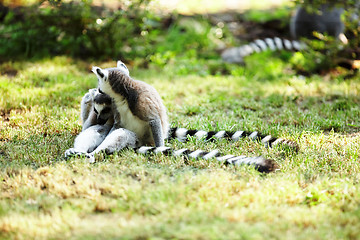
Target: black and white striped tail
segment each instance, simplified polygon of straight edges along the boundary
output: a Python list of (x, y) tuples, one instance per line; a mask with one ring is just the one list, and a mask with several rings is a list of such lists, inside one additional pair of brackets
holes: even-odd
[(299, 51), (307, 47), (303, 42), (301, 42), (294, 40), (283, 39), (277, 37), (273, 38), (258, 39), (248, 44), (237, 47), (229, 48), (223, 51), (221, 55), (222, 59), (226, 62), (233, 63), (242, 63), (244, 62), (243, 58), (254, 53), (256, 53), (268, 50), (275, 51), (280, 50)]
[(198, 159), (204, 159), (206, 160), (211, 159), (215, 159), (227, 165), (231, 164), (236, 165), (245, 165), (254, 166), (257, 171), (265, 173), (273, 172), (279, 168), (277, 164), (274, 160), (269, 159), (265, 159), (265, 158), (261, 156), (255, 157), (239, 156), (229, 155), (222, 155), (218, 150), (214, 150), (207, 152), (202, 150), (198, 150), (192, 151), (186, 148), (181, 149), (179, 150), (175, 150), (169, 147), (153, 147), (143, 146), (136, 149), (136, 152), (143, 154), (147, 154), (152, 153), (168, 155), (175, 156), (184, 156), (189, 158)]
[(237, 141), (242, 138), (247, 138), (251, 139), (255, 141), (259, 141), (266, 147), (272, 148), (278, 146), (288, 147), (293, 150), (298, 151), (299, 147), (297, 143), (293, 141), (280, 138), (276, 138), (269, 135), (265, 135), (261, 134), (256, 131), (252, 132), (242, 131), (209, 131), (209, 132), (201, 130), (189, 130), (185, 128), (171, 128), (169, 134), (169, 139), (177, 139), (182, 142), (188, 141), (189, 137), (194, 137), (198, 139), (203, 139), (207, 141), (215, 140), (220, 139), (227, 139), (231, 141)]

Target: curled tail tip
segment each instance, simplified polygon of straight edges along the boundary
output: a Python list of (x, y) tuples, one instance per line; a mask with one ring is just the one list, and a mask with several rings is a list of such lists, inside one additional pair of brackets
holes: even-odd
[(254, 166), (254, 168), (258, 171), (262, 173), (269, 173), (274, 172), (280, 169), (278, 164), (273, 160), (264, 158), (263, 156), (253, 157), (239, 156), (241, 157), (235, 157), (227, 159), (225, 162), (226, 165), (232, 164), (235, 165), (245, 165)]
[(276, 161), (271, 159), (266, 158), (262, 156), (258, 156), (253, 158), (252, 163), (250, 163), (250, 165), (254, 165), (256, 170), (262, 173), (269, 173), (274, 172), (280, 170), (280, 168)]
[(245, 164), (250, 166), (254, 166), (254, 168), (258, 171), (262, 173), (269, 173), (274, 172), (278, 170), (280, 170), (280, 168), (276, 161), (275, 161), (271, 159), (264, 158), (263, 156), (259, 156), (257, 157), (253, 157), (249, 158), (243, 162), (241, 161), (237, 162), (233, 162), (233, 164), (238, 165)]
[(268, 159), (261, 157), (262, 159), (255, 167), (259, 172), (266, 173), (276, 172), (276, 171), (280, 170), (280, 168), (276, 161), (272, 160), (273, 159)]

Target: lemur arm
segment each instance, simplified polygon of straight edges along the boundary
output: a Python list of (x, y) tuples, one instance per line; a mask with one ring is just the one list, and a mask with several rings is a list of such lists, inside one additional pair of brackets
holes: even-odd
[(149, 122), (151, 129), (154, 140), (155, 146), (158, 147), (164, 146), (164, 140), (162, 132), (162, 128), (161, 121), (158, 117), (157, 119), (151, 120)]
[(88, 128), (93, 125), (97, 124), (97, 116), (93, 109), (91, 109), (89, 114), (87, 118), (83, 123), (82, 131), (86, 130)]
[(93, 101), (95, 93), (96, 93), (96, 89), (89, 89), (89, 90), (83, 97), (81, 101), (81, 118), (83, 127), (82, 130), (83, 131), (92, 126), (96, 124), (97, 124), (97, 116), (93, 109), (94, 107)]
[(112, 131), (116, 129), (122, 128), (121, 123), (121, 117), (118, 111), (117, 112), (115, 105), (114, 107), (114, 103), (112, 106), (113, 118), (114, 123), (113, 124)]

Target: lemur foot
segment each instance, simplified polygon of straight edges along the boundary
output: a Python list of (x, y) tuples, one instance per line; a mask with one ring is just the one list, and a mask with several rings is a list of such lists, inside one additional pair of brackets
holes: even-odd
[(85, 155), (88, 160), (89, 163), (95, 163), (95, 158), (94, 154), (88, 153)]
[(65, 157), (65, 159), (67, 159), (73, 156), (83, 156), (87, 154), (86, 152), (80, 151), (74, 148), (71, 148), (66, 150), (64, 155)]

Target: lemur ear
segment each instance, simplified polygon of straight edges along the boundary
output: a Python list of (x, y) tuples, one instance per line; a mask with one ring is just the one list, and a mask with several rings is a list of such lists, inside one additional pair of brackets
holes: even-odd
[(98, 77), (103, 78), (105, 77), (105, 75), (102, 69), (98, 67), (94, 66), (92, 68), (92, 72), (96, 74)]
[(117, 68), (121, 70), (121, 71), (129, 76), (129, 71), (126, 65), (120, 60), (118, 60), (117, 63)]
[(127, 69), (126, 65), (120, 60), (118, 60), (117, 63), (117, 68), (126, 68)]

